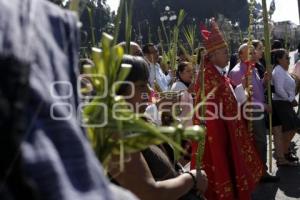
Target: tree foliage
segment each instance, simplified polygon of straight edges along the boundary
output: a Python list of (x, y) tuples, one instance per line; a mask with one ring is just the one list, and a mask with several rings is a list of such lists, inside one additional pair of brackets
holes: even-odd
[[(136, 0), (134, 7), (134, 28), (133, 33), (137, 33), (135, 34), (138, 35), (139, 29), (139, 25), (145, 42), (149, 31), (150, 26), (151, 32), (155, 32), (157, 28), (161, 23), (159, 18), (162, 16), (166, 6), (168, 6), (176, 13), (178, 13), (180, 9), (184, 9), (187, 14), (188, 14), (185, 20), (185, 24), (192, 24), (193, 17), (194, 19), (195, 17), (197, 25), (200, 21), (204, 22), (206, 18), (210, 18), (213, 17), (217, 18), (219, 13), (221, 14), (233, 22), (239, 22), (241, 29), (246, 29), (248, 26), (248, 5), (247, 0), (215, 0), (203, 1), (195, 0), (191, 1), (183, 0), (151, 0), (147, 1), (143, 0)], [(153, 39), (157, 41), (159, 39)]]
[[(79, 11), (79, 15), (82, 26), (81, 29), (81, 46), (83, 51), (90, 49), (93, 45), (93, 41), (97, 44), (99, 43), (103, 32), (112, 33), (113, 26), (112, 24), (114, 15), (111, 11), (109, 6), (106, 4), (106, 0), (80, 0)], [(68, 7), (71, 1), (67, 1), (67, 3), (63, 6)], [(62, 1), (60, 0), (53, 0), (56, 1)]]

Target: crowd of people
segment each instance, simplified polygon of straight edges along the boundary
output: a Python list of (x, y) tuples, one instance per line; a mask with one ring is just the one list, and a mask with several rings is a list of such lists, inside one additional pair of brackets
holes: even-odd
[[(149, 98), (150, 105), (144, 110), (149, 122), (158, 126), (168, 125), (168, 121), (180, 120), (185, 126), (196, 125), (202, 125), (206, 127), (207, 133), (201, 173), (196, 173), (196, 154), (198, 143), (194, 141), (183, 141), (184, 146), (188, 153), (181, 159), (176, 161), (172, 155), (172, 148), (167, 144), (150, 147), (146, 150), (133, 156), (122, 173), (114, 177), (114, 181), (133, 192), (142, 199), (166, 199), (166, 194), (171, 199), (190, 199), (192, 194), (199, 198), (216, 199), (251, 199), (251, 195), (259, 182), (279, 182), (281, 178), (268, 173), (267, 160), (267, 135), (269, 127), (268, 114), (272, 113), (272, 126), (274, 138), (275, 156), (277, 167), (287, 166), (292, 167), (299, 166), (292, 139), (300, 127), (300, 120), (296, 113), (294, 108), (299, 105), (296, 99), (299, 89), (299, 60), (293, 73), (289, 73), (290, 60), (289, 53), (280, 41), (273, 41), (271, 54), (272, 74), (268, 74), (264, 59), (264, 43), (258, 40), (249, 41), (245, 39), (238, 49), (236, 63), (229, 63), (229, 54), (227, 45), (216, 23), (212, 21), (210, 35), (204, 39), (204, 48), (202, 48), (202, 60), (200, 66), (196, 65), (188, 55), (178, 57), (176, 71), (160, 66), (160, 56), (158, 47), (153, 44), (145, 44), (142, 49), (137, 43), (131, 42), (131, 59), (135, 60), (130, 77), (138, 76), (143, 79), (144, 91), (138, 90), (136, 91), (161, 94), (165, 92), (172, 91), (176, 92), (176, 99), (166, 100), (173, 104), (179, 101), (180, 109), (179, 116), (167, 115), (168, 119), (164, 121), (166, 108), (161, 106), (159, 101), (165, 101), (163, 97), (154, 100)], [(200, 107), (195, 108), (199, 111), (191, 117), (190, 113), (201, 101), (200, 95), (201, 91), (201, 66), (204, 69), (204, 91), (207, 98), (205, 116), (200, 116)], [(272, 105), (268, 105), (267, 96), (267, 88), (269, 80), (272, 84)], [(145, 71), (144, 76), (134, 68), (142, 67)], [(142, 100), (135, 99), (135, 103)], [(230, 65), (235, 67), (230, 69)]]

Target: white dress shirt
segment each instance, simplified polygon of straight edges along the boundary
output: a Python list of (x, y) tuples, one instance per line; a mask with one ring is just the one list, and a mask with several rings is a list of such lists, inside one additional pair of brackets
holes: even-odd
[(216, 65), (215, 66), (215, 67), (222, 76), (226, 76), (227, 74), (227, 67), (222, 68)]
[(172, 79), (173, 78), (169, 75), (166, 76), (163, 72), (159, 64), (158, 63), (154, 64), (150, 63), (149, 66), (149, 82), (151, 87), (154, 88), (154, 81), (155, 79), (158, 85), (162, 91), (163, 92), (169, 91), (169, 85)]
[(156, 105), (157, 104), (150, 104), (146, 109), (144, 114), (146, 118), (152, 122), (154, 124), (158, 126), (161, 126), (162, 124), (161, 118), (161, 114), (158, 109)]
[(271, 96), (273, 96), (273, 100), (280, 100), (292, 102), (295, 98), (295, 93), (296, 85), (295, 81), (288, 72), (289, 71), (284, 70), (280, 65), (277, 65), (274, 69), (272, 73), (272, 81), (275, 88), (275, 93)]
[(192, 116), (190, 116), (194, 106), (193, 105), (193, 98), (191, 94), (187, 91), (188, 89), (185, 84), (180, 81), (176, 81), (173, 85), (172, 84), (171, 91), (178, 91), (182, 92), (182, 95), (180, 97), (180, 103), (182, 104), (181, 107), (182, 111), (179, 117), (180, 117), (183, 122), (184, 122), (186, 126), (191, 126), (193, 125)]
[[(235, 97), (238, 103), (242, 104), (246, 102), (247, 101), (247, 97), (245, 91), (245, 90), (242, 84), (238, 84), (234, 90), (230, 84), (230, 88), (231, 88), (233, 94)], [(227, 76), (228, 70), (228, 68), (227, 67), (223, 68), (219, 67), (215, 65), (215, 67), (222, 76)]]

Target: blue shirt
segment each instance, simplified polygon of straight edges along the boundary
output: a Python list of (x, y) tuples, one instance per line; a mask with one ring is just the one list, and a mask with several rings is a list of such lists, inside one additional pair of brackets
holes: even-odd
[[(46, 0), (0, 0), (0, 54), (13, 57), (22, 62), (30, 63), (30, 75), (29, 79), (30, 89), (30, 96), (26, 114), (27, 114), (28, 124), (21, 147), (25, 173), (27, 177), (31, 178), (37, 187), (42, 199), (51, 200), (93, 200), (136, 199), (131, 195), (111, 185), (104, 175), (101, 167), (77, 119), (77, 110), (79, 103), (76, 86), (78, 72), (77, 68), (78, 60), (79, 34), (77, 17), (73, 13), (64, 10)], [(125, 196), (126, 198), (118, 197), (118, 193)]]

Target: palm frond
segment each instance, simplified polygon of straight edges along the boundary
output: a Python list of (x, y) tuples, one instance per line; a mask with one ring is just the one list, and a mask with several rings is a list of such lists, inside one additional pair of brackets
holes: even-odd
[(132, 22), (133, 6), (134, 0), (127, 0), (125, 3), (125, 15), (126, 19), (125, 26), (125, 34), (126, 42), (125, 53), (130, 54), (130, 44), (132, 32)]
[(196, 27), (195, 25), (192, 25), (188, 26), (189, 27), (183, 29), (183, 33), (186, 40), (189, 46), (190, 50), (190, 55), (194, 55), (195, 44), (196, 32)]
[(164, 22), (165, 21), (161, 21), (161, 24), (163, 31), (167, 44), (169, 44), (169, 39), (166, 28)]
[[(140, 151), (154, 144), (169, 143), (174, 147), (176, 155), (183, 151), (180, 145), (181, 139), (185, 139), (202, 140), (204, 131), (201, 127), (194, 127), (184, 129), (180, 124), (173, 127), (158, 127), (146, 122), (132, 111), (123, 97), (116, 95), (120, 85), (115, 85), (116, 82), (124, 81), (131, 69), (131, 65), (123, 65), (120, 67), (124, 52), (124, 48), (115, 46), (117, 40), (119, 28), (119, 23), (123, 10), (127, 16), (125, 24), (126, 30), (127, 53), (131, 36), (131, 26), (132, 14), (130, 9), (134, 0), (130, 1), (121, 0), (118, 13), (116, 20), (114, 37), (107, 34), (103, 33), (100, 45), (101, 49), (93, 47), (91, 57), (95, 64), (93, 68), (88, 71), (96, 96), (92, 98), (90, 102), (83, 107), (83, 117), (82, 122), (83, 126), (87, 128), (88, 137), (92, 145), (97, 156), (102, 163), (105, 169), (108, 167), (112, 156), (119, 155), (119, 162), (120, 170), (123, 170), (126, 154)], [(172, 48), (176, 48), (165, 54), (166, 59), (176, 58), (177, 45), (173, 45)], [(179, 26), (177, 26), (178, 32), (175, 31), (174, 44), (178, 43)], [(180, 17), (178, 25), (182, 23), (184, 17)]]
[(69, 7), (69, 9), (73, 11), (78, 13), (79, 11), (79, 6), (80, 0), (71, 0)]
[(172, 33), (173, 35), (173, 36), (172, 40), (170, 44), (171, 48), (170, 47), (171, 54), (171, 58), (170, 63), (172, 68), (175, 69), (176, 69), (177, 52), (178, 48), (178, 41), (179, 37), (180, 27), (182, 23), (183, 22), (186, 15), (184, 11), (185, 10), (180, 10), (179, 13), (177, 23), (174, 28)]
[[(102, 50), (93, 47), (92, 59), (95, 63), (95, 69), (92, 71), (95, 76), (92, 81), (98, 95), (104, 98), (93, 98), (91, 103), (84, 107), (83, 120), (88, 128), (88, 135), (99, 159), (106, 168), (112, 155), (120, 155), (120, 170), (123, 169), (125, 154), (142, 150), (153, 144), (158, 144), (166, 142), (172, 145), (178, 154), (183, 151), (178, 142), (178, 137), (183, 138), (192, 138), (197, 139), (201, 129), (195, 129), (194, 135), (191, 130), (186, 132), (180, 128), (168, 127), (157, 128), (153, 125), (146, 122), (130, 110), (124, 98), (116, 95), (117, 88), (114, 88), (114, 83), (124, 80), (130, 71), (131, 66), (123, 65), (119, 71), (119, 68), (124, 52), (122, 48), (113, 46), (113, 38), (104, 33), (101, 41)], [(125, 105), (116, 110), (115, 106)], [(107, 122), (102, 126), (98, 125)], [(110, 91), (110, 94), (104, 94)], [(108, 105), (103, 107), (99, 105)]]
[[(265, 54), (266, 68), (268, 73), (271, 74), (272, 74), (271, 58), (271, 50), (270, 39), (269, 20), (267, 7), (266, 0), (262, 0), (263, 13), (264, 29), (265, 47), (264, 56)], [(270, 173), (272, 170), (272, 115), (273, 114), (269, 113), (269, 151), (271, 151), (269, 154), (269, 167)], [(272, 106), (272, 100), (271, 83), (269, 80), (267, 85), (268, 97), (268, 105), (271, 106)]]
[(92, 39), (92, 44), (95, 48), (96, 44), (96, 42), (94, 28), (95, 30), (94, 26), (93, 15), (93, 9), (92, 9), (89, 7), (87, 7), (89, 19), (90, 24), (90, 28)]

